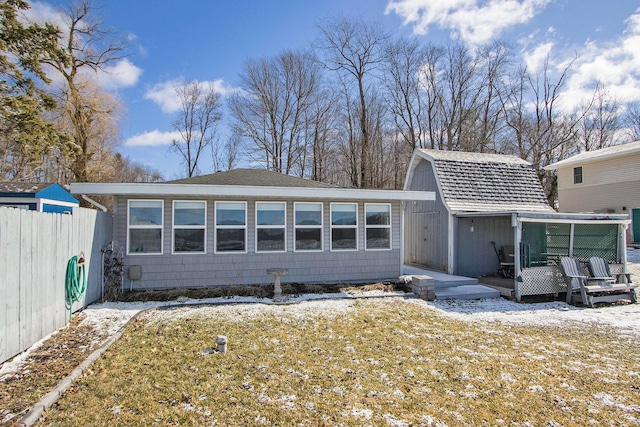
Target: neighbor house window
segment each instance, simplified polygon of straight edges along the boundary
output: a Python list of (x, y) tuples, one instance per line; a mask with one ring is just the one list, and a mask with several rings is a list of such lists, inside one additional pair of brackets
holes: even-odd
[(583, 174), (582, 167), (575, 167), (573, 170), (574, 184), (578, 184), (583, 183)]
[(162, 254), (163, 217), (164, 213), (162, 200), (128, 200), (128, 242), (127, 249), (129, 254)]
[(331, 203), (331, 250), (357, 250), (357, 203)]
[(322, 239), (323, 223), (323, 203), (294, 203), (295, 244), (295, 251), (323, 251)]
[(174, 201), (173, 206), (173, 253), (206, 253), (206, 201)]
[(390, 204), (365, 204), (365, 233), (366, 249), (370, 250), (391, 249), (391, 208)]
[(215, 209), (216, 239), (216, 252), (246, 252), (246, 216), (247, 206), (246, 202), (215, 202)]
[(285, 235), (286, 233), (286, 202), (256, 202), (256, 252), (286, 252), (286, 246)]

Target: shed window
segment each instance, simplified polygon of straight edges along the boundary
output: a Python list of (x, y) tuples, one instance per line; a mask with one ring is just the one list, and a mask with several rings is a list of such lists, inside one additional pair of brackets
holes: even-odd
[(357, 250), (357, 203), (331, 203), (331, 250)]
[(294, 210), (295, 234), (295, 251), (323, 251), (322, 239), (323, 219), (323, 203), (294, 203)]
[(574, 184), (578, 184), (583, 183), (583, 172), (582, 167), (575, 167), (573, 170)]
[(365, 204), (366, 232), (366, 250), (378, 250), (391, 249), (391, 208), (390, 204)]
[(206, 219), (206, 201), (174, 201), (173, 208), (173, 252), (178, 253), (205, 253)]
[(286, 252), (286, 202), (256, 202), (256, 252)]
[(246, 252), (246, 202), (216, 202), (215, 207), (216, 237), (216, 252)]
[(163, 215), (163, 200), (128, 200), (128, 218), (127, 222), (128, 228), (128, 254), (162, 254)]

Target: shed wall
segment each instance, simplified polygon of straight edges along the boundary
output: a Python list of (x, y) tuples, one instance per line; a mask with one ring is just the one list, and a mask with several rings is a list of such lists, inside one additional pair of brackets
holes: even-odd
[(415, 169), (408, 190), (434, 191), (437, 195), (435, 202), (406, 202), (405, 215), (405, 263), (421, 265), (438, 270), (448, 271), (448, 258), (447, 254), (448, 240), (448, 212), (439, 193), (434, 170), (430, 162), (421, 159)]
[[(496, 250), (508, 245), (514, 246), (514, 236), (510, 216), (495, 216), (491, 217), (458, 218), (457, 242), (456, 246), (457, 252), (456, 256), (457, 264), (455, 273), (462, 276), (475, 277), (496, 273), (500, 266), (499, 260), (490, 242), (495, 242)], [(473, 231), (470, 230), (473, 223)]]
[[(125, 255), (125, 273), (132, 264), (141, 266), (141, 279), (131, 283), (125, 274), (125, 289), (157, 289), (183, 287), (190, 288), (214, 286), (260, 284), (273, 283), (273, 277), (267, 275), (266, 270), (270, 268), (288, 268), (289, 274), (282, 277), (282, 283), (324, 283), (359, 282), (397, 278), (401, 274), (400, 243), (401, 202), (391, 202), (391, 250), (365, 250), (364, 202), (358, 202), (358, 251), (330, 251), (330, 202), (314, 200), (323, 203), (323, 252), (294, 252), (294, 200), (272, 199), (236, 199), (236, 201), (247, 201), (247, 253), (214, 253), (215, 217), (215, 200), (207, 199), (206, 254), (172, 254), (172, 200), (190, 200), (186, 198), (166, 198), (164, 202), (163, 253), (158, 255), (137, 254)], [(286, 201), (286, 253), (255, 252), (255, 201)], [(115, 217), (116, 238), (125, 248), (127, 244), (127, 197), (117, 197)], [(228, 198), (218, 201), (235, 201)], [(341, 202), (356, 202), (353, 200), (345, 200)], [(314, 201), (305, 198), (305, 203)]]

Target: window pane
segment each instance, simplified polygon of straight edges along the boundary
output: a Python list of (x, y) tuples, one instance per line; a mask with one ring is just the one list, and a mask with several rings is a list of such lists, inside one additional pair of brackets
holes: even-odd
[(129, 225), (162, 225), (162, 201), (129, 201)]
[(387, 228), (367, 228), (366, 233), (366, 245), (367, 249), (390, 249), (390, 230)]
[(216, 229), (216, 250), (220, 252), (231, 251), (245, 251), (245, 229)]
[(205, 225), (205, 202), (175, 202), (174, 207), (174, 225)]
[(174, 229), (174, 252), (205, 252), (204, 237), (204, 229), (198, 229), (192, 230), (190, 229)]
[(321, 241), (321, 237), (322, 229), (318, 228), (297, 228), (295, 231), (296, 242), (295, 245), (296, 245), (295, 250), (322, 250)]
[(161, 229), (129, 229), (129, 253), (161, 253)]
[(216, 225), (245, 225), (245, 204), (243, 203), (224, 202), (216, 204)]
[(295, 205), (295, 221), (296, 225), (322, 225), (322, 204), (318, 203), (299, 203)]
[(332, 225), (357, 225), (357, 204), (334, 204), (330, 206), (332, 211), (331, 215)]
[(285, 225), (285, 203), (257, 203), (256, 207), (257, 211), (257, 225)]
[(366, 205), (366, 225), (390, 225), (390, 205)]
[(285, 251), (285, 229), (258, 229), (257, 234), (257, 251)]
[(336, 250), (353, 249), (357, 249), (356, 240), (356, 228), (335, 228), (331, 230), (332, 236), (332, 249)]

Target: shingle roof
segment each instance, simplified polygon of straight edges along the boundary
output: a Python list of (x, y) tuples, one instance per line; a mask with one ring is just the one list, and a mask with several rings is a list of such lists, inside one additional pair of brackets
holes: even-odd
[(34, 194), (54, 184), (51, 183), (44, 183), (22, 182), (0, 182), (0, 193), (15, 193)]
[(531, 164), (515, 156), (492, 154), (459, 152), (421, 149), (424, 158), (429, 159), (433, 164), (437, 173), (444, 200), (452, 211), (485, 212), (504, 211), (552, 212), (535, 171)]
[(286, 175), (276, 172), (258, 169), (242, 169), (237, 169), (194, 177), (168, 181), (165, 183), (172, 184), (192, 184), (215, 185), (239, 185), (246, 186), (291, 187), (324, 188), (335, 188), (335, 187), (324, 183)]

